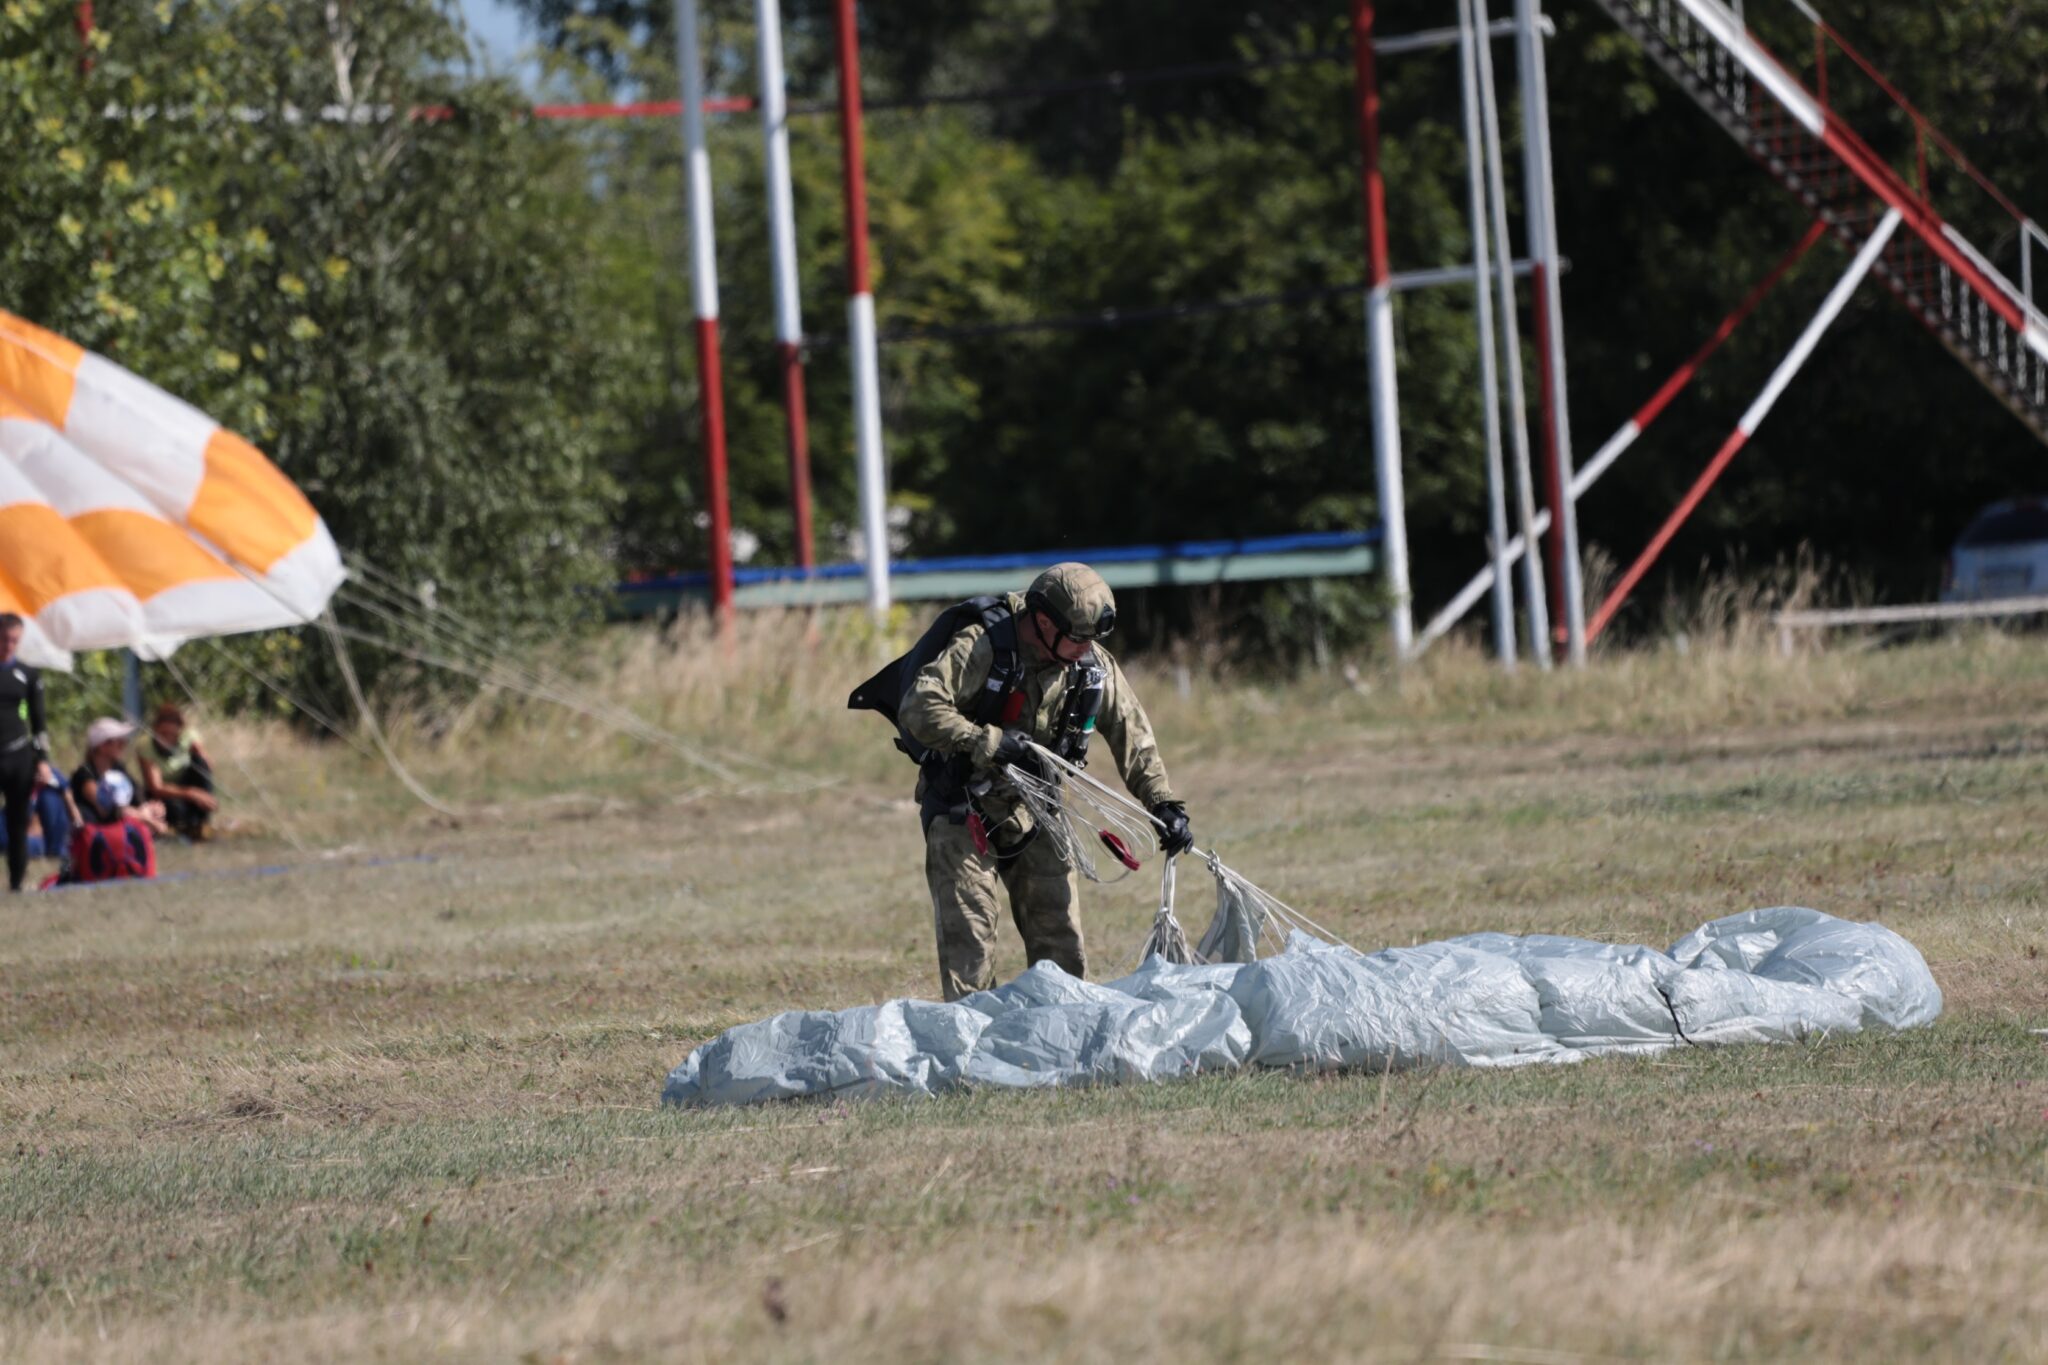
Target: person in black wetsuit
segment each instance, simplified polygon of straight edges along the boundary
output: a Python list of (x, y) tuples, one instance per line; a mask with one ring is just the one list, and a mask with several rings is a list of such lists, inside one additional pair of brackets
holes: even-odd
[(29, 859), (28, 830), (32, 801), (39, 778), (53, 786), (58, 782), (47, 761), (48, 742), (42, 684), (39, 671), (16, 658), (25, 629), (21, 616), (0, 612), (0, 797), (4, 797), (9, 890), (21, 891)]

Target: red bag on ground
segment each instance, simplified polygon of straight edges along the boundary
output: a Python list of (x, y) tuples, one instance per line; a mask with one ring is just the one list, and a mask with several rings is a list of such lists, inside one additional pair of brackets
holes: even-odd
[(129, 878), (154, 878), (157, 870), (152, 831), (133, 817), (124, 817), (119, 823), (86, 824), (74, 832), (71, 848), (70, 871), (72, 881), (84, 883)]

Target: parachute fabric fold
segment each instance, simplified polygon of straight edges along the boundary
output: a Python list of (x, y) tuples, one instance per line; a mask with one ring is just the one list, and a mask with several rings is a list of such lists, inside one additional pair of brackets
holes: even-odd
[(297, 624), (316, 618), (344, 577), (338, 550), (310, 502), (254, 447), (195, 408), (70, 342), (0, 310), (0, 592), (34, 625), (23, 649), (35, 662), (64, 666), (66, 650), (128, 646), (153, 657), (185, 640)]
[(1666, 951), (1567, 938), (1486, 933), (1366, 955), (1296, 933), (1281, 954), (1251, 962), (1182, 966), (1151, 958), (1133, 975), (1101, 985), (1079, 981), (1043, 961), (1004, 986), (949, 1004), (903, 1000), (838, 1012), (792, 1012), (737, 1027), (693, 1051), (668, 1077), (662, 1098), (673, 1105), (717, 1105), (822, 1095), (936, 1094), (976, 1084), (1020, 1088), (1180, 1078), (1250, 1065), (1374, 1071), (1430, 1064), (1497, 1067), (1723, 1043), (1794, 1041), (1823, 1034), (1925, 1027), (1941, 1013), (1941, 993), (1918, 950), (1891, 930), (1798, 907), (1777, 907), (1713, 920)]
[(21, 653), (26, 660), (36, 666), (68, 670), (72, 663), (71, 654), (51, 643), (19, 594), (0, 573), (0, 612), (20, 616), (25, 624)]

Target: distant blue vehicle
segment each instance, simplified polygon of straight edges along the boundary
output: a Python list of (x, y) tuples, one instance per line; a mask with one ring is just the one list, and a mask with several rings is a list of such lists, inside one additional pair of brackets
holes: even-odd
[(2048, 594), (2048, 499), (2028, 497), (2002, 500), (1986, 506), (1970, 522), (1953, 545), (1945, 568), (1941, 598), (1945, 602), (1963, 602)]

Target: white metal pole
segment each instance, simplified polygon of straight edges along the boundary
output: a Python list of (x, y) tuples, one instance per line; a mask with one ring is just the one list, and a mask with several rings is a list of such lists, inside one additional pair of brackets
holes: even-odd
[(1413, 646), (1413, 614), (1405, 520), (1405, 495), (1400, 444), (1391, 291), (1383, 283), (1369, 289), (1366, 300), (1366, 319), (1372, 435), (1374, 448), (1377, 494), (1382, 512), (1384, 558), (1391, 609), (1391, 635), (1396, 660), (1406, 660)]
[(1542, 312), (1532, 323), (1541, 329), (1548, 356), (1546, 407), (1552, 425), (1559, 506), (1553, 509), (1561, 540), (1562, 577), (1560, 585), (1565, 613), (1568, 658), (1576, 667), (1585, 664), (1586, 628), (1583, 581), (1575, 503), (1568, 491), (1573, 479), (1559, 263), (1548, 114), (1547, 81), (1541, 31), (1540, 0), (1515, 0), (1518, 61), (1524, 120), (1525, 201), (1529, 227), (1529, 254), (1539, 265), (1537, 296)]
[[(1498, 276), (1500, 347), (1506, 375), (1507, 411), (1520, 537), (1532, 545), (1538, 535), (1527, 423), (1527, 398), (1522, 370), (1519, 326), (1512, 273), (1503, 270)], [(1474, 43), (1473, 49), (1480, 99), (1482, 137), (1487, 167), (1493, 240), (1502, 244), (1502, 258), (1508, 258), (1510, 237), (1506, 205), (1504, 157), (1493, 66), (1489, 43)], [(1524, 607), (1532, 653), (1540, 669), (1550, 668), (1549, 621), (1543, 570), (1536, 555), (1522, 557)], [(1486, 0), (1469, 0), (1468, 18), (1481, 32), (1487, 28)]]
[[(1798, 244), (1769, 271), (1706, 340), (1599, 449), (1591, 459), (1577, 469), (1569, 486), (1569, 496), (1576, 502), (1662, 414), (1708, 360), (1825, 233), (1825, 225), (1817, 220)], [(1491, 560), (1429, 622), (1418, 637), (1417, 652), (1425, 650), (1460, 620), (1493, 583), (1497, 569)], [(1505, 557), (1511, 564), (1526, 551), (1524, 538), (1518, 534), (1508, 542)], [(1549, 528), (1550, 516), (1547, 510), (1538, 513), (1535, 528), (1539, 534)]]
[(847, 312), (852, 358), (860, 505), (869, 609), (879, 620), (891, 607), (890, 550), (886, 520), (886, 484), (879, 396), (878, 349), (873, 295), (864, 291), (850, 297)]
[(1489, 548), (1493, 564), (1493, 623), (1496, 652), (1504, 668), (1512, 671), (1517, 663), (1511, 580), (1505, 555), (1508, 536), (1492, 306), (1491, 254), (1488, 236), (1474, 47), (1476, 40), (1472, 16), (1461, 0), (1459, 17), (1461, 96), (1468, 174), (1468, 200), (1473, 240), (1474, 302), (1483, 415), (1488, 505)]

